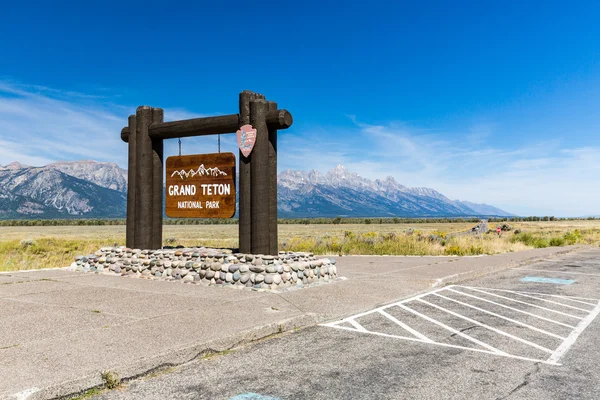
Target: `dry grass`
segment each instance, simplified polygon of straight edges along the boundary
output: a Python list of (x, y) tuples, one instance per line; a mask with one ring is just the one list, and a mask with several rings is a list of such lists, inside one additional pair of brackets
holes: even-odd
[[(600, 221), (577, 220), (573, 221), (524, 222), (510, 223), (513, 231), (504, 232), (500, 238), (495, 234), (486, 234), (479, 236), (464, 236), (447, 238), (449, 233), (464, 231), (472, 227), (472, 223), (375, 224), (305, 225), (279, 225), (280, 250), (309, 251), (317, 254), (432, 255), (466, 255), (503, 253), (553, 245), (565, 245), (575, 243), (600, 245)], [(123, 245), (125, 241), (125, 226), (80, 226), (0, 227), (0, 271), (68, 266), (76, 255), (90, 253), (104, 246)], [(163, 232), (164, 244), (191, 246), (198, 245), (235, 248), (238, 244), (237, 225), (166, 225)], [(520, 234), (515, 234), (514, 230), (520, 230)]]

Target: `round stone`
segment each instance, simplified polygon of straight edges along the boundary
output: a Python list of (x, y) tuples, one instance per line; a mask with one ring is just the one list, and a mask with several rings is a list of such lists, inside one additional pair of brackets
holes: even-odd
[(229, 264), (229, 266), (228, 271), (232, 273), (236, 272), (239, 268), (239, 265), (237, 264)]
[(211, 270), (207, 270), (205, 275), (206, 279), (210, 279), (209, 280), (214, 278), (215, 276), (215, 270), (214, 272), (211, 268)]
[(254, 266), (250, 267), (250, 271), (254, 272), (255, 273), (261, 273), (265, 271), (264, 267), (263, 267), (260, 265), (252, 265)]
[(285, 282), (289, 281), (291, 278), (291, 274), (288, 272), (284, 272), (282, 275), (282, 280)]
[[(225, 281), (226, 277), (226, 273), (221, 271), (222, 272), (217, 273), (220, 275), (218, 275), (221, 281)], [(217, 276), (216, 274), (215, 278)]]
[(261, 274), (257, 274), (255, 277), (255, 283), (262, 283), (264, 281), (265, 277), (265, 276)]
[(190, 270), (184, 269), (180, 269), (180, 274), (183, 278), (184, 277), (187, 275), (188, 275), (189, 271)]
[(274, 280), (274, 274), (267, 274), (264, 278), (264, 283), (268, 284), (272, 284)]
[(290, 266), (292, 270), (296, 272), (297, 271), (299, 270), (300, 264), (301, 263), (295, 262), (290, 265)]
[(225, 281), (230, 283), (233, 282), (233, 274), (229, 272), (228, 271), (225, 275)]
[(245, 273), (240, 276), (240, 282), (244, 284), (246, 284), (250, 279), (250, 275), (249, 273)]
[(236, 281), (240, 280), (240, 277), (241, 275), (239, 271), (235, 271), (232, 276), (233, 281), (238, 282)]
[(292, 281), (295, 282), (298, 280), (298, 273), (296, 272), (292, 272), (291, 277)]
[(277, 274), (273, 276), (273, 283), (278, 285), (282, 282), (282, 278), (281, 275)]
[(250, 271), (250, 269), (248, 265), (240, 265), (239, 270), (241, 274), (246, 273)]
[(277, 271), (277, 267), (273, 265), (270, 265), (266, 267), (265, 271), (268, 273), (276, 273)]
[(277, 265), (276, 268), (276, 272), (280, 274), (284, 272), (284, 270), (283, 265)]
[(198, 277), (199, 275), (200, 279), (204, 279), (206, 276), (207, 271), (205, 270), (200, 270), (198, 273)]
[(213, 271), (220, 271), (221, 269), (221, 264), (217, 262), (215, 262), (211, 264), (210, 269)]
[(283, 271), (286, 272), (290, 272), (291, 270), (290, 266), (289, 264), (285, 264), (284, 266), (283, 264)]
[(262, 259), (260, 257), (256, 257), (258, 258), (255, 258), (252, 262), (253, 265), (258, 266), (262, 265)]
[(304, 272), (302, 271), (298, 271), (297, 275), (298, 279), (303, 279), (304, 277)]

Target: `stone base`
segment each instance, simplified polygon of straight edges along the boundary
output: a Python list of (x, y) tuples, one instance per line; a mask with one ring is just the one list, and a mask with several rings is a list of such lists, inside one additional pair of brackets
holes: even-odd
[(164, 280), (209, 285), (222, 285), (259, 290), (280, 290), (333, 281), (337, 278), (337, 270), (334, 259), (324, 258), (317, 258), (311, 253), (280, 252), (278, 256), (234, 253), (230, 250), (199, 247), (195, 248), (165, 248), (161, 250), (144, 250), (121, 247), (105, 247), (88, 256), (78, 256), (69, 268), (76, 271)]

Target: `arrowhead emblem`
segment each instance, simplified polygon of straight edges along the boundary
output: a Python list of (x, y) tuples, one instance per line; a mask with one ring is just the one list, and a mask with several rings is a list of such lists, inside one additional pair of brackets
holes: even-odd
[(244, 157), (248, 157), (252, 151), (253, 148), (256, 141), (256, 136), (257, 130), (252, 127), (252, 126), (248, 124), (243, 126), (236, 132), (237, 136), (238, 146)]

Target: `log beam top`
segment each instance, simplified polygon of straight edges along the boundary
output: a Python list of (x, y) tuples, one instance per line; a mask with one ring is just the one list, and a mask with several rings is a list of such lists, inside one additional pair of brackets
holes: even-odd
[[(182, 137), (199, 136), (219, 134), (235, 133), (239, 128), (239, 114), (231, 114), (222, 116), (208, 117), (160, 123), (154, 123), (149, 126), (149, 136), (154, 139), (169, 139)], [(293, 123), (293, 119), (291, 113), (283, 109), (281, 110), (273, 110), (267, 113), (266, 117), (266, 121), (269, 128), (280, 130), (289, 128)], [(129, 127), (124, 127), (121, 132), (121, 138), (124, 142), (128, 142), (129, 132)], [(142, 106), (138, 108), (144, 108), (149, 106)]]

